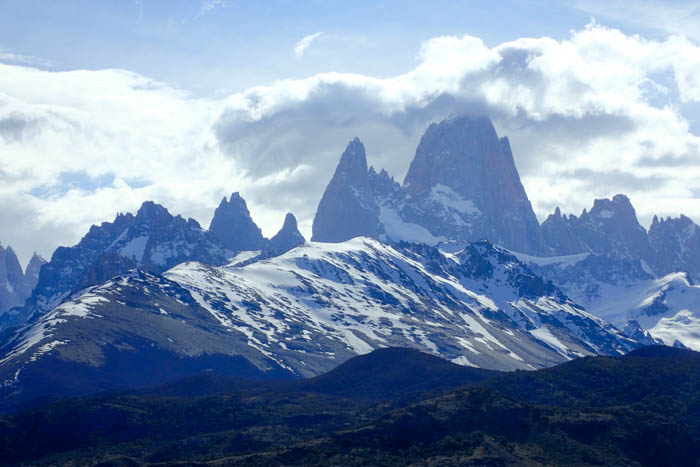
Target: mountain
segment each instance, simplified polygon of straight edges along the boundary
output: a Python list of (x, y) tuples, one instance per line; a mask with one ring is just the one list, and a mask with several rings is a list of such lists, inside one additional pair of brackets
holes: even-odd
[(677, 342), (700, 351), (700, 288), (694, 284), (700, 277), (700, 228), (687, 217), (660, 219), (655, 217), (648, 233), (639, 223), (629, 199), (623, 195), (617, 195), (611, 199), (597, 199), (590, 211), (584, 210), (580, 216), (562, 216), (558, 208), (542, 225), (543, 234), (551, 249), (563, 256), (551, 257), (533, 257), (516, 253), (518, 258), (528, 263), (535, 272), (558, 285), (570, 298), (593, 314), (609, 321), (619, 328), (639, 329), (653, 339), (672, 345)]
[(0, 245), (0, 316), (14, 307), (23, 305), (26, 299), (30, 296), (38, 281), (38, 275), (41, 268), (46, 262), (42, 257), (35, 253), (31, 259), (27, 267), (26, 272), (23, 272), (13, 248), (9, 246), (5, 248)]
[(650, 261), (652, 253), (646, 231), (638, 222), (635, 211), (628, 197), (619, 194), (610, 199), (596, 199), (589, 213), (585, 209), (579, 217), (572, 215), (565, 217), (561, 215), (558, 209), (541, 225), (545, 237), (551, 241), (550, 245), (556, 255), (567, 255), (586, 252), (618, 258), (636, 258)]
[(279, 256), (294, 248), (302, 245), (305, 243), (305, 239), (298, 229), (296, 217), (291, 213), (287, 213), (282, 228), (269, 241), (267, 248), (269, 251), (271, 256)]
[(266, 241), (260, 229), (253, 221), (245, 201), (237, 191), (230, 196), (228, 200), (224, 197), (215, 212), (209, 227), (209, 232), (220, 241), (227, 250), (235, 252), (244, 251), (260, 250), (264, 248)]
[(38, 283), (39, 279), (40, 271), (44, 264), (48, 263), (42, 256), (35, 252), (29, 262), (25, 271), (24, 278), (30, 292), (31, 293)]
[(454, 241), (464, 244), (484, 238), (517, 251), (536, 253), (545, 253), (545, 245), (540, 228), (517, 172), (508, 139), (498, 137), (489, 118), (461, 116), (450, 118), (429, 126), (421, 140), (402, 187), (383, 170), (378, 175), (373, 168), (368, 169), (364, 147), (357, 138), (349, 144), (321, 200), (314, 220), (312, 241), (341, 242), (357, 236), (366, 236), (387, 241), (413, 241), (434, 245), (441, 241)]
[[(163, 272), (178, 264), (188, 261), (198, 261), (205, 264), (222, 265), (237, 252), (247, 249), (259, 250), (266, 249), (267, 256), (271, 256), (300, 241), (293, 216), (287, 220), (283, 230), (271, 248), (251, 218), (245, 202), (238, 193), (233, 193), (229, 199), (224, 198), (216, 210), (209, 230), (203, 230), (197, 221), (170, 214), (166, 208), (150, 201), (144, 202), (136, 214), (120, 214), (111, 222), (105, 222), (98, 226), (93, 226), (76, 246), (57, 248), (48, 264), (41, 269), (36, 288), (27, 301), (25, 307), (11, 310), (0, 318), (0, 330), (21, 325), (34, 315), (39, 315), (53, 309), (74, 294), (87, 287), (101, 284), (115, 276), (136, 268), (154, 272)], [(37, 268), (30, 263), (28, 270), (35, 274)], [(20, 307), (24, 301), (13, 304)]]
[(89, 393), (123, 387), (158, 384), (212, 368), (222, 374), (255, 378), (288, 377), (293, 376), (260, 351), (247, 343), (245, 333), (222, 327), (215, 314), (201, 308), (186, 289), (156, 273), (135, 270), (113, 278), (104, 284), (85, 289), (76, 297), (43, 314), (16, 332), (0, 349), (0, 382), (0, 406), (10, 406), (37, 398)]
[[(5, 462), (36, 465), (193, 465), (202, 463), (252, 465), (696, 465), (700, 445), (699, 398), (700, 353), (657, 346), (641, 348), (621, 357), (587, 357), (544, 370), (500, 373), (456, 366), (437, 358), (404, 349), (384, 349), (354, 358), (327, 373), (309, 380), (256, 382), (227, 379), (208, 373), (156, 388), (61, 401), (0, 418), (0, 456)], [(213, 385), (210, 392), (188, 394), (194, 382)]]
[(58, 247), (52, 256), (51, 261), (41, 268), (38, 283), (24, 308), (12, 310), (5, 315), (0, 327), (5, 328), (21, 324), (34, 314), (41, 314), (57, 306), (73, 293), (87, 286), (101, 283), (134, 267), (140, 267), (151, 271), (162, 272), (183, 261), (196, 260), (214, 264), (223, 264), (232, 253), (212, 234), (202, 229), (194, 219), (186, 220), (179, 216), (173, 216), (162, 206), (149, 201), (143, 203), (136, 215), (120, 213), (113, 222), (104, 222), (99, 226), (93, 225), (85, 236), (74, 247)]
[(206, 360), (190, 367), (200, 369), (207, 359), (242, 359), (247, 372), (305, 377), (319, 375), (351, 357), (382, 347), (409, 347), (429, 352), (460, 364), (491, 369), (541, 368), (584, 355), (621, 354), (639, 345), (602, 320), (594, 317), (566, 298), (554, 285), (541, 279), (511, 254), (483, 240), (457, 253), (448, 255), (430, 246), (405, 243), (392, 246), (362, 237), (340, 244), (307, 243), (276, 258), (263, 259), (240, 266), (232, 265), (218, 267), (196, 262), (181, 263), (161, 275), (139, 270), (118, 276), (101, 285), (89, 287), (18, 331), (0, 349), (0, 381), (4, 381), (0, 396), (6, 406), (40, 396), (33, 391), (61, 394), (127, 385), (122, 373), (126, 371), (135, 382), (142, 378), (164, 378), (169, 375), (161, 367), (164, 361), (180, 362), (175, 367), (188, 367), (190, 361)]
[(326, 188), (319, 204), (312, 228), (313, 230), (312, 241), (325, 242), (341, 242), (360, 236), (379, 238), (383, 231), (379, 219), (379, 209), (368, 176), (368, 170), (364, 145), (356, 137), (347, 146), (341, 157), (340, 161), (330, 182)]
[(493, 242), (518, 251), (528, 252), (541, 251), (542, 241), (538, 223), (515, 166), (510, 144), (506, 137), (499, 138), (490, 120), (486, 117), (472, 118), (460, 115), (429, 126), (419, 144), (403, 184), (405, 190), (410, 199), (401, 210), (402, 219), (410, 223), (417, 223), (428, 227), (434, 235), (457, 241), (473, 241), (486, 238)]
[(693, 281), (700, 282), (700, 227), (686, 216), (682, 215), (678, 218), (659, 219), (655, 215), (648, 233), (649, 242), (654, 252), (653, 267), (658, 274), (664, 275), (679, 271), (686, 272)]
[(408, 348), (391, 347), (378, 349), (366, 354), (354, 357), (327, 372), (312, 378), (295, 380), (284, 386), (287, 391), (293, 390), (338, 396), (354, 399), (373, 401), (385, 401), (400, 397), (414, 396), (419, 393), (438, 389), (453, 388), (481, 382), (499, 374), (499, 372), (454, 364), (439, 357)]

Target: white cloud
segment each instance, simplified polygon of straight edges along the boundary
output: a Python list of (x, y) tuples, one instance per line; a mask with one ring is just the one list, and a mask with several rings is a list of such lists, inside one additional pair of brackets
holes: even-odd
[(593, 198), (626, 192), (644, 221), (653, 214), (678, 215), (681, 211), (700, 221), (700, 140), (679, 110), (679, 103), (700, 101), (699, 48), (687, 38), (673, 37), (657, 42), (593, 24), (562, 41), (549, 38), (522, 39), (489, 47), (476, 37), (438, 37), (425, 42), (418, 53), (418, 66), (404, 74), (385, 78), (346, 73), (324, 73), (300, 80), (282, 80), (270, 85), (253, 87), (220, 100), (197, 99), (180, 90), (133, 73), (117, 70), (54, 72), (0, 63), (0, 240), (13, 245), (26, 260), (34, 248), (48, 255), (57, 244), (74, 244), (91, 224), (111, 219), (117, 211), (134, 211), (145, 198), (163, 203), (173, 212), (197, 218), (205, 227), (222, 195), (240, 190), (267, 236), (279, 229), (286, 210), (296, 213), (307, 237), (318, 200), (346, 143), (356, 135), (365, 142), (370, 163), (402, 179), (421, 135), (429, 123), (453, 113), (486, 113), (492, 117), (500, 133), (509, 135), (525, 187), (540, 218), (559, 204), (566, 213), (591, 206)]
[(294, 50), (295, 55), (297, 59), (301, 59), (303, 56), (306, 50), (311, 44), (315, 40), (323, 35), (323, 32), (316, 32), (316, 33), (308, 35), (304, 37), (295, 45)]

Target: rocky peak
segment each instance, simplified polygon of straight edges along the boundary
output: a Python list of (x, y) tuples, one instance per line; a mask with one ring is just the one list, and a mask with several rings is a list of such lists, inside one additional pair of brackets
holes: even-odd
[(559, 255), (570, 255), (580, 253), (585, 250), (580, 241), (575, 234), (573, 226), (576, 224), (577, 218), (572, 215), (568, 217), (561, 214), (561, 209), (557, 206), (554, 213), (549, 215), (542, 225), (541, 228), (544, 239), (550, 249), (550, 254)]
[(305, 243), (303, 235), (299, 232), (295, 216), (291, 213), (287, 213), (284, 222), (283, 226), (279, 232), (269, 240), (269, 247), (272, 255), (280, 255), (292, 249)]
[(439, 183), (463, 195), (474, 195), (474, 191), (469, 188), (475, 178), (483, 175), (489, 158), (503, 156), (503, 147), (490, 120), (486, 117), (461, 116), (448, 118), (437, 124), (433, 123), (428, 128), (421, 139), (404, 181), (404, 186), (412, 196), (428, 191)]
[[(499, 138), (491, 121), (487, 117), (458, 116), (444, 120), (438, 124), (431, 124), (421, 139), (404, 181), (403, 189), (412, 197), (430, 199), (424, 209), (414, 210), (416, 214), (409, 214), (411, 222), (425, 225), (418, 218), (428, 211), (434, 211), (433, 201), (440, 199), (445, 200), (442, 204), (456, 208), (461, 221), (454, 225), (436, 226), (436, 219), (426, 223), (437, 227), (430, 229), (432, 234), (454, 239), (472, 241), (484, 238), (518, 251), (533, 253), (546, 253), (539, 225), (516, 168), (508, 138)], [(453, 218), (452, 213), (447, 210), (442, 217)]]
[(156, 219), (162, 217), (172, 217), (166, 208), (161, 205), (156, 203), (152, 201), (145, 201), (141, 206), (138, 211), (136, 217), (137, 221), (142, 222), (145, 220)]
[(228, 250), (235, 251), (261, 250), (265, 244), (265, 240), (260, 229), (253, 220), (248, 209), (245, 201), (238, 192), (234, 192), (228, 200), (224, 197), (215, 211), (214, 215), (210, 224), (209, 231), (219, 239)]
[(655, 253), (655, 268), (661, 274), (666, 274), (676, 271), (686, 271), (694, 281), (700, 280), (700, 227), (684, 214), (677, 218), (659, 219), (655, 216), (648, 233), (649, 242)]
[(31, 287), (27, 282), (16, 254), (10, 245), (4, 248), (0, 244), (0, 314), (4, 313), (8, 310), (13, 307), (22, 305), (31, 292)]
[(400, 185), (392, 178), (384, 168), (378, 174), (373, 167), (370, 167), (369, 174), (369, 180), (372, 191), (377, 198), (385, 198), (391, 195), (400, 189)]
[(629, 198), (625, 195), (621, 194), (617, 194), (611, 199), (596, 199), (592, 208), (588, 216), (602, 222), (614, 222), (616, 223), (623, 222), (635, 229), (639, 230), (640, 226), (637, 220), (636, 213)]
[(645, 229), (639, 224), (635, 211), (628, 197), (619, 193), (611, 199), (596, 199), (590, 211), (583, 210), (580, 217), (572, 216), (567, 217), (550, 216), (542, 225), (543, 234), (554, 255), (567, 255), (588, 252), (600, 255), (610, 255), (617, 258), (632, 259), (636, 258), (651, 262), (649, 243)]
[(40, 255), (37, 253), (35, 251), (27, 266), (25, 273), (25, 280), (31, 289), (34, 289), (39, 279), (40, 270), (43, 265), (48, 262)]
[(326, 188), (318, 207), (312, 226), (312, 240), (323, 242), (342, 242), (358, 236), (366, 236), (377, 238), (382, 231), (378, 217), (379, 211), (371, 185), (364, 146), (358, 138), (354, 138), (347, 146), (341, 157), (340, 161), (330, 182)]
[(336, 170), (336, 176), (343, 178), (351, 185), (360, 186), (366, 183), (368, 172), (365, 149), (363, 143), (356, 137), (350, 141), (342, 155)]

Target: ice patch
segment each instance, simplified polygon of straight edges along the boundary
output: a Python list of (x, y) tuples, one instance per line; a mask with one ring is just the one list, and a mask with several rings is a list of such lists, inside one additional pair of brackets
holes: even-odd
[(565, 345), (555, 336), (551, 332), (547, 327), (543, 327), (528, 331), (538, 339), (546, 343), (557, 350), (557, 352), (566, 358), (570, 360), (569, 350), (566, 345)]
[(468, 360), (468, 358), (464, 356), (459, 356), (450, 360), (451, 362), (462, 366), (477, 367), (479, 367), (478, 366)]
[(431, 189), (430, 196), (431, 201), (453, 209), (463, 214), (474, 216), (481, 215), (481, 211), (476, 207), (473, 201), (464, 199), (457, 193), (447, 186), (441, 184), (437, 184)]
[(395, 241), (405, 241), (433, 245), (446, 240), (445, 237), (439, 237), (435, 236), (423, 226), (413, 223), (405, 222), (394, 208), (384, 205), (380, 205), (380, 211), (379, 220), (384, 226), (386, 238)]
[(536, 257), (510, 250), (507, 250), (512, 254), (520, 261), (527, 264), (533, 264), (539, 266), (558, 265), (563, 268), (564, 267), (572, 266), (581, 261), (585, 260), (591, 253), (584, 253), (573, 255), (546, 257)]
[(133, 239), (124, 246), (119, 250), (119, 254), (124, 257), (134, 259), (138, 264), (142, 261), (145, 250), (149, 237), (147, 236), (142, 236)]

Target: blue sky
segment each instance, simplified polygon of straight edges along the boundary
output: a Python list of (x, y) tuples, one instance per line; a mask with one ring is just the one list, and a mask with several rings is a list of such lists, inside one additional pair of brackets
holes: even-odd
[(265, 234), (273, 236), (289, 209), (298, 216), (303, 233), (308, 236), (316, 204), (347, 141), (358, 135), (367, 147), (369, 164), (387, 168), (400, 182), (426, 125), (454, 113), (487, 113), (500, 133), (511, 137), (515, 160), (540, 221), (559, 204), (564, 212), (578, 213), (597, 198), (626, 192), (631, 198), (644, 224), (655, 214), (676, 216), (682, 212), (700, 221), (700, 2), (532, 0), (493, 2), (459, 1), (405, 2), (285, 1), (30, 1), (0, 1), (0, 242), (13, 245), (25, 262), (35, 249), (48, 257), (56, 246), (74, 244), (92, 224), (112, 219), (116, 211), (133, 211), (147, 198), (163, 203), (174, 213), (195, 217), (206, 227), (221, 196), (240, 190)]
[[(489, 46), (523, 37), (566, 37), (571, 29), (581, 29), (594, 16), (606, 25), (652, 38), (664, 36), (668, 32), (645, 24), (630, 24), (604, 12), (566, 2), (520, 1), (483, 2), (446, 0), (426, 2), (378, 1), (351, 2), (326, 0), (304, 1), (255, 1), (233, 0), (203, 2), (194, 0), (151, 1), (144, 0), (76, 1), (2, 0), (0, 4), (0, 46), (4, 51), (34, 57), (56, 70), (120, 68), (133, 71), (201, 95), (228, 93), (283, 78), (300, 78), (326, 71), (351, 72), (383, 77), (402, 73), (416, 64), (416, 52), (422, 42), (436, 36), (469, 34), (479, 37)], [(294, 45), (303, 37), (320, 31), (324, 33), (299, 61), (292, 52)]]

